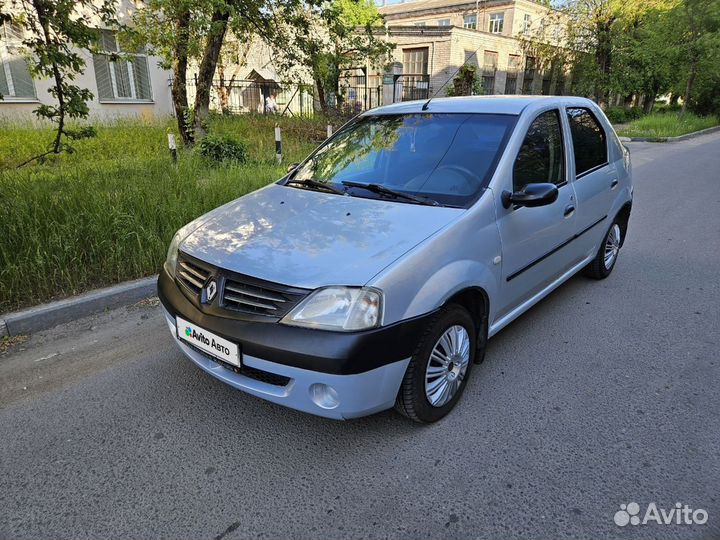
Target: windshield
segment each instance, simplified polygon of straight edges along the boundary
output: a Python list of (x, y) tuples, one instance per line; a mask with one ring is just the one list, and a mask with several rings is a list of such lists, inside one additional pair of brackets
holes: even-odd
[(293, 181), (312, 180), (330, 184), (348, 191), (352, 196), (379, 197), (388, 196), (376, 190), (372, 192), (357, 186), (344, 186), (343, 182), (381, 185), (394, 191), (431, 199), (444, 205), (463, 206), (473, 202), (482, 189), (486, 186), (517, 117), (508, 115), (482, 114), (405, 114), (401, 115), (379, 115), (362, 117), (339, 132), (291, 175)]

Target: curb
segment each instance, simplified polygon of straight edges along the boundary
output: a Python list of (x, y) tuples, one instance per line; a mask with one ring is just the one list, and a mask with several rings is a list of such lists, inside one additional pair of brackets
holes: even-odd
[(694, 138), (700, 136), (720, 131), (720, 125), (712, 127), (678, 136), (672, 137), (619, 137), (621, 142), (653, 142), (657, 143), (678, 142)]
[(4, 314), (0, 314), (0, 337), (31, 333), (50, 328), (59, 324), (100, 312), (106, 309), (110, 309), (134, 303), (147, 297), (155, 295), (156, 291), (157, 275), (126, 282), (113, 286), (95, 290), (69, 298), (37, 306), (21, 311)]

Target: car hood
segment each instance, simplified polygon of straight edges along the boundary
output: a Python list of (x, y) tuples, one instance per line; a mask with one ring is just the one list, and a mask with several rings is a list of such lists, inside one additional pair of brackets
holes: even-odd
[(330, 285), (362, 285), (413, 247), (449, 223), (465, 210), (401, 203), (392, 201), (342, 196), (272, 184), (213, 211), (181, 244), (180, 250), (204, 261), (232, 271), (287, 285), (308, 288)]

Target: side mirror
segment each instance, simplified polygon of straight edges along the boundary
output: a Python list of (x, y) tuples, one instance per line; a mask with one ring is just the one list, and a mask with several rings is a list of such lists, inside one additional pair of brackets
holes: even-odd
[(558, 196), (558, 189), (556, 185), (551, 183), (532, 183), (526, 185), (523, 190), (515, 192), (503, 191), (501, 198), (504, 208), (508, 208), (512, 205), (530, 207), (537, 207), (551, 204), (557, 200)]
[(287, 168), (287, 173), (289, 173), (296, 169), (299, 165), (299, 163), (291, 163), (293, 164), (289, 164)]

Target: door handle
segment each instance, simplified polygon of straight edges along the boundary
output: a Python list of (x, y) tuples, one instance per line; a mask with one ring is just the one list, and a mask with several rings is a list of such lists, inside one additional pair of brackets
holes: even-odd
[(611, 182), (611, 186), (610, 188), (611, 190), (615, 188), (618, 185), (619, 181), (617, 178), (614, 178)]
[(573, 214), (575, 210), (575, 206), (571, 204), (571, 205), (566, 206), (564, 210), (564, 217), (568, 217), (572, 215)]

